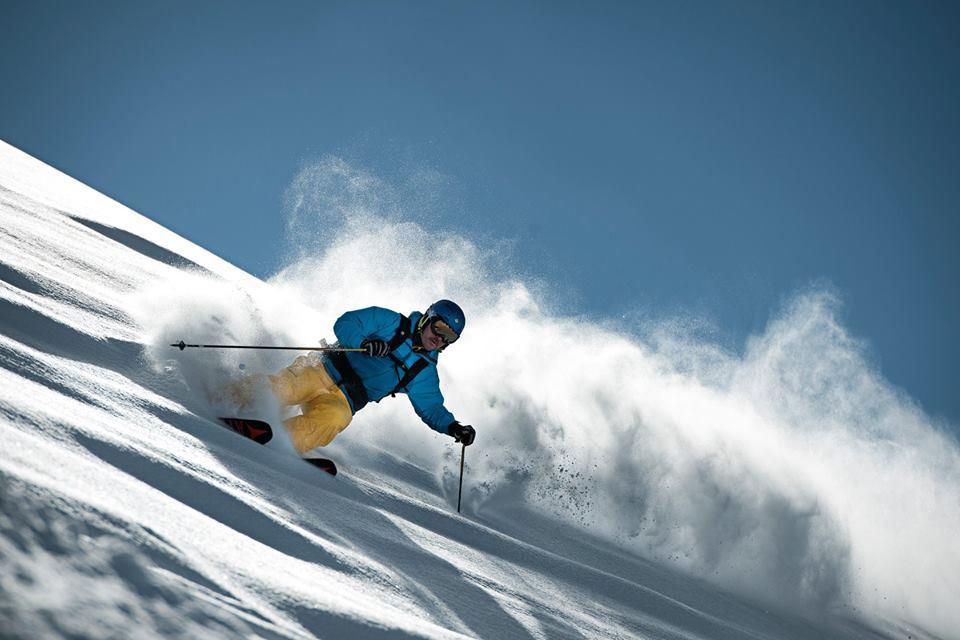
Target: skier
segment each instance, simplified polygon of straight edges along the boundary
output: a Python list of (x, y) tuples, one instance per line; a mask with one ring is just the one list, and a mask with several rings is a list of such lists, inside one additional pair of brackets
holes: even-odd
[(419, 417), (435, 431), (452, 436), (465, 446), (474, 443), (475, 431), (472, 426), (460, 424), (446, 408), (439, 387), (437, 360), (443, 350), (458, 339), (465, 325), (465, 317), (461, 308), (451, 300), (440, 300), (431, 305), (425, 313), (415, 312), (408, 317), (380, 306), (346, 312), (334, 323), (334, 332), (341, 347), (360, 347), (364, 352), (339, 352), (299, 356), (290, 366), (269, 377), (272, 390), (281, 403), (288, 406), (300, 405), (303, 414), (288, 419), (284, 423), (297, 450), (302, 454), (316, 447), (327, 445), (350, 424), (353, 416), (370, 401), (378, 402), (386, 396), (405, 392)]

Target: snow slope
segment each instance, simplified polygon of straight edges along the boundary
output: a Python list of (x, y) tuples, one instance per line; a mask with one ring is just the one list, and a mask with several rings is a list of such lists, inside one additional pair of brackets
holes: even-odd
[[(0, 637), (73, 637), (454, 638), (820, 638), (949, 637), (953, 614), (927, 615), (923, 605), (898, 604), (894, 613), (836, 593), (791, 605), (795, 591), (764, 598), (730, 578), (729, 564), (715, 563), (717, 578), (617, 539), (589, 504), (605, 501), (603, 479), (587, 478), (574, 453), (572, 478), (560, 470), (547, 485), (530, 481), (531, 461), (511, 458), (477, 416), (478, 444), (468, 450), (464, 515), (455, 513), (458, 452), (448, 439), (420, 427), (400, 400), (370, 408), (330, 448), (342, 471), (335, 479), (297, 460), (282, 437), (266, 448), (237, 437), (210, 420), (226, 401), (216, 393), (220, 382), (283, 365), (289, 354), (182, 354), (165, 346), (179, 338), (314, 342), (328, 335), (333, 311), (318, 312), (295, 286), (303, 263), (265, 284), (143, 217), (4, 143), (0, 148), (0, 503)], [(464, 390), (464, 362), (483, 364), (483, 353), (465, 339), (460, 364), (443, 373), (454, 393)], [(479, 417), (513, 401), (502, 395), (460, 403)], [(947, 573), (958, 568), (934, 540), (921, 556)], [(704, 507), (689, 519), (716, 518), (717, 528), (731, 525), (703, 495)], [(259, 396), (256, 411), (275, 422), (281, 410)], [(536, 493), (561, 498), (560, 507), (544, 507)], [(343, 242), (330, 248), (331, 255), (360, 250)], [(728, 443), (709, 439), (689, 446), (725, 448)], [(846, 545), (835, 555), (817, 555), (825, 562), (852, 554)], [(314, 264), (310, 278), (336, 279)], [(938, 585), (949, 591), (955, 578), (943, 577)], [(946, 468), (956, 463), (948, 442)], [(398, 428), (404, 444), (389, 437)], [(510, 374), (522, 382), (523, 368)]]

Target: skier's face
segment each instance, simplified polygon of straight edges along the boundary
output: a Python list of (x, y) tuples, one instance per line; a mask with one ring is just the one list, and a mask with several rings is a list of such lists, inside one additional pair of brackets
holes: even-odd
[(421, 341), (424, 347), (429, 351), (433, 351), (441, 348), (445, 344), (443, 339), (438, 334), (433, 331), (433, 322), (428, 322), (424, 327), (421, 334)]

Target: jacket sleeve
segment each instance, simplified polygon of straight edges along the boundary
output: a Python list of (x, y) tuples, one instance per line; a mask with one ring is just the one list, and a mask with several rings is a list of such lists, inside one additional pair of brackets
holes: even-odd
[(439, 433), (446, 434), (449, 425), (455, 421), (453, 414), (445, 408), (442, 394), (439, 387), (439, 377), (435, 366), (429, 366), (408, 385), (408, 397), (417, 415), (431, 428)]
[(388, 341), (395, 333), (400, 321), (401, 314), (384, 308), (376, 307), (366, 308), (347, 312), (340, 316), (334, 325), (334, 332), (341, 346), (349, 348), (358, 348), (364, 340), (373, 337)]

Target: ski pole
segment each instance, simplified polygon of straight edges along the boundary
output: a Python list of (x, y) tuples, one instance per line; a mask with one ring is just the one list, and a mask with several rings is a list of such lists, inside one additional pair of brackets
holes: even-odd
[(461, 458), (460, 473), (460, 480), (458, 498), (458, 508), (457, 510), (459, 514), (461, 510), (462, 487), (463, 483), (464, 464), (466, 444), (462, 446)]
[(186, 348), (206, 348), (229, 349), (248, 349), (281, 350), (315, 351), (324, 352), (366, 352), (365, 348), (318, 347), (272, 346), (250, 345), (225, 345), (203, 344), (187, 344), (182, 340), (169, 346), (176, 347), (182, 351)]

